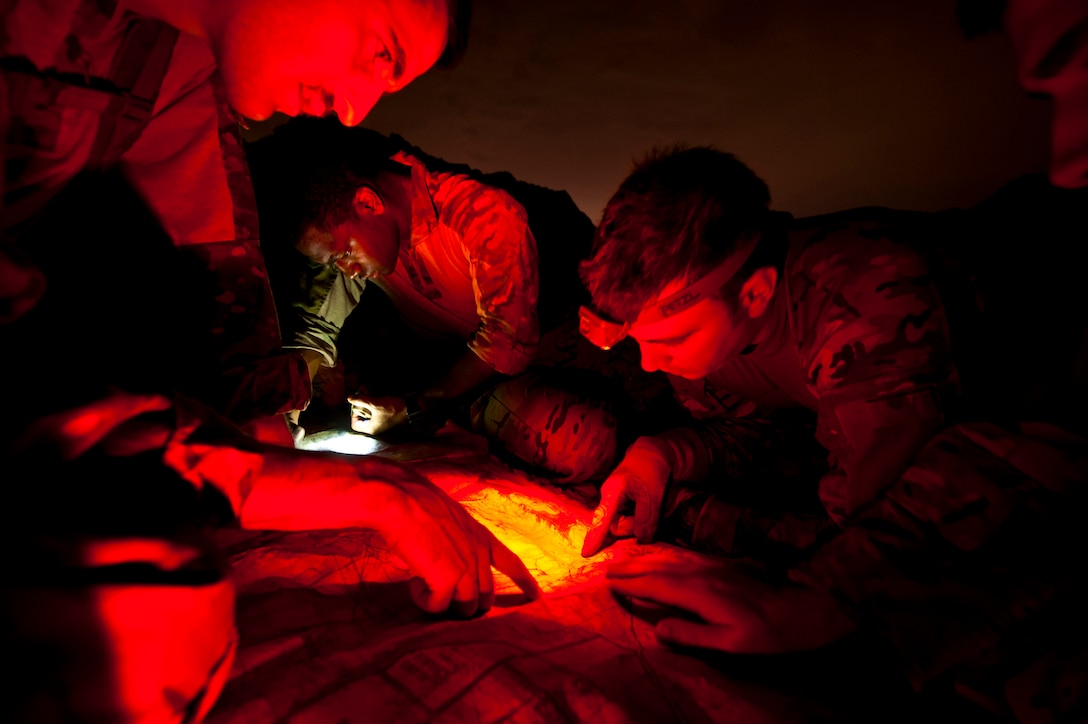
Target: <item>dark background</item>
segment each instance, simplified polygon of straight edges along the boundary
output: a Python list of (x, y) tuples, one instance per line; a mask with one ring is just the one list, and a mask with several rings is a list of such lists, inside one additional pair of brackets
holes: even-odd
[[(1049, 101), (1027, 97), (1017, 84), (1011, 45), (1002, 33), (967, 39), (958, 25), (954, 0), (557, 0), (475, 0), (468, 52), (455, 70), (429, 72), (400, 92), (382, 99), (363, 125), (402, 135), (428, 152), (487, 171), (507, 170), (527, 181), (567, 190), (594, 222), (632, 161), (653, 146), (678, 142), (714, 145), (738, 155), (770, 184), (775, 208), (806, 215), (871, 204), (926, 210), (973, 205), (1016, 176), (1046, 170)], [(249, 137), (259, 136), (282, 118), (253, 126)]]

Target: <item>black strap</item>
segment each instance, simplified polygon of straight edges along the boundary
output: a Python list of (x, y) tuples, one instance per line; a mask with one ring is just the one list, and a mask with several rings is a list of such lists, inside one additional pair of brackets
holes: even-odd
[(92, 162), (105, 168), (115, 164), (138, 137), (150, 118), (163, 79), (168, 69), (179, 32), (173, 26), (154, 20), (137, 20), (130, 24), (110, 70), (109, 79), (121, 91), (102, 115), (91, 155)]

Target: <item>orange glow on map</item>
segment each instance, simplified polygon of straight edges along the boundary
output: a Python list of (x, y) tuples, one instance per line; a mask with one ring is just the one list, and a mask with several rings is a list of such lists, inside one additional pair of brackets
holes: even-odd
[[(453, 482), (458, 474), (446, 475), (431, 473), (430, 478), (457, 500), (525, 563), (545, 593), (563, 590), (594, 577), (611, 557), (609, 551), (587, 560), (581, 556), (582, 543), (593, 511), (572, 498), (542, 486), (528, 487), (494, 478), (482, 481), (473, 475), (471, 481)], [(496, 594), (516, 593), (519, 589), (505, 576), (496, 572)]]

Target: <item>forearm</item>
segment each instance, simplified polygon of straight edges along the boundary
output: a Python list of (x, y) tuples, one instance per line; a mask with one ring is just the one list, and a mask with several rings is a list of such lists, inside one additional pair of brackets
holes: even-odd
[(670, 479), (679, 482), (687, 482), (704, 478), (709, 469), (709, 453), (693, 429), (679, 428), (658, 435), (639, 437), (628, 450), (642, 448), (654, 451), (666, 461), (670, 471)]
[(273, 447), (264, 450), (262, 465), (237, 513), (240, 525), (245, 529), (294, 530), (353, 528), (383, 529), (389, 526), (406, 504), (406, 497), (401, 484), (410, 474), (397, 462), (368, 456), (343, 456)]
[(468, 349), (440, 379), (423, 390), (417, 396), (422, 407), (431, 407), (455, 400), (483, 383), (496, 374), (496, 370)]
[[(837, 521), (845, 520), (879, 496), (882, 491), (897, 480), (922, 449), (938, 432), (944, 424), (942, 394), (932, 386), (910, 386), (894, 394), (874, 394), (873, 384), (857, 384), (821, 400), (816, 436), (827, 448), (834, 465), (820, 482), (819, 493), (824, 506)], [(858, 395), (857, 399), (849, 399), (849, 395)]]
[(1085, 442), (1074, 438), (1037, 440), (984, 423), (947, 429), (922, 450), (914, 464), (875, 501), (849, 521), (845, 529), (790, 574), (794, 581), (828, 592), (895, 647), (908, 674), (919, 685), (962, 659), (977, 655), (1017, 621), (1055, 596), (1076, 573), (1058, 552), (1082, 549), (1086, 541), (1082, 517), (1086, 469)]
[(687, 428), (676, 428), (642, 440), (651, 441), (668, 459), (672, 473), (672, 480), (679, 482), (690, 482), (703, 480), (712, 475), (729, 479), (739, 478), (751, 466), (752, 461), (764, 453), (770, 438), (768, 420), (761, 418), (738, 418), (726, 420), (716, 420)]
[(347, 319), (359, 304), (365, 285), (341, 274), (333, 268), (323, 268), (319, 270), (310, 270), (311, 277), (306, 280), (301, 297), (292, 303), (285, 325), (284, 336), (286, 348), (308, 351), (321, 357), (324, 364), (330, 366), (334, 365), (338, 356), (337, 343), (340, 332)]

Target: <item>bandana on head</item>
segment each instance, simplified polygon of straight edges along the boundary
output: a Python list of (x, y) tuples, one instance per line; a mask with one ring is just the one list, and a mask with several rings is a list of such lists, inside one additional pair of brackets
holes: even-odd
[(708, 273), (683, 289), (663, 299), (658, 300), (644, 307), (634, 322), (617, 322), (585, 306), (579, 307), (580, 331), (590, 342), (604, 350), (608, 350), (626, 337), (633, 326), (647, 325), (678, 314), (706, 298), (715, 296), (723, 285), (736, 274), (748, 259), (755, 247), (759, 237), (751, 236), (742, 240), (740, 249)]

